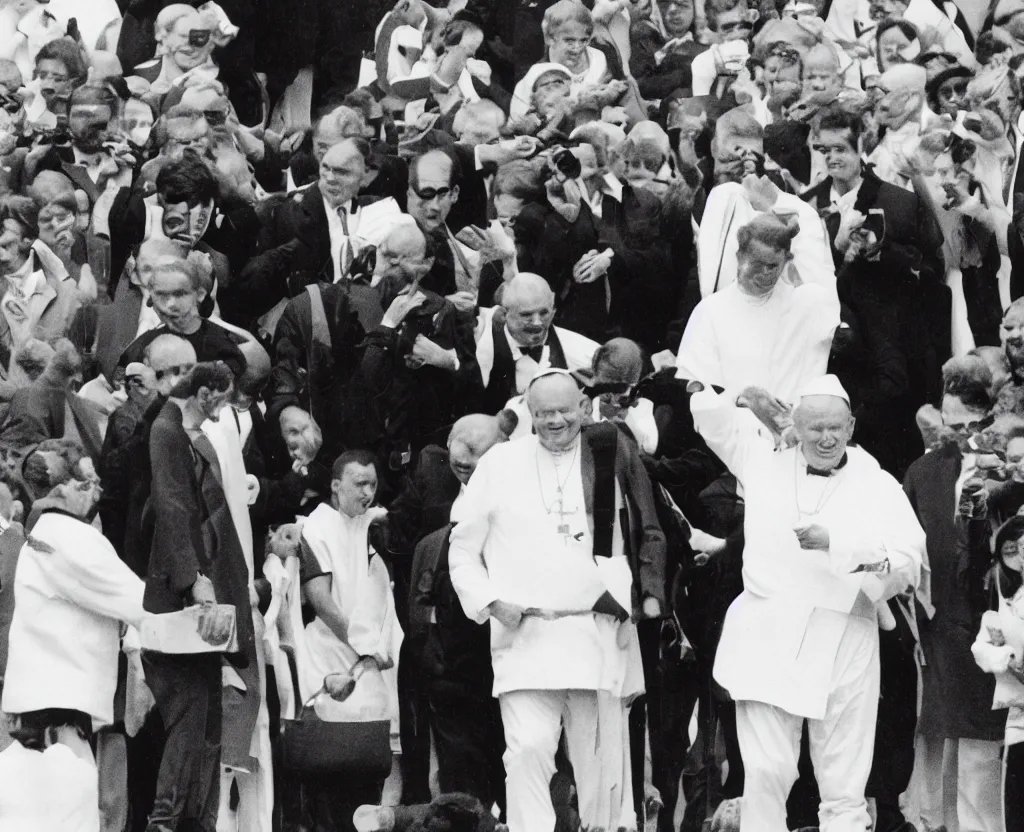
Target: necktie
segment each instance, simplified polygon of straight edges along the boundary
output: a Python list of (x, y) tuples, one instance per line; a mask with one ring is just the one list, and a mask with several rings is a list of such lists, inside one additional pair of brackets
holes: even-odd
[(521, 348), (521, 353), (529, 357), (539, 364), (542, 358), (544, 345), (525, 348)]
[(336, 210), (341, 222), (343, 232), (345, 239), (342, 243), (339, 253), (339, 263), (341, 276), (345, 277), (349, 275), (354, 257), (354, 252), (349, 230), (347, 210), (347, 205), (339, 205)]

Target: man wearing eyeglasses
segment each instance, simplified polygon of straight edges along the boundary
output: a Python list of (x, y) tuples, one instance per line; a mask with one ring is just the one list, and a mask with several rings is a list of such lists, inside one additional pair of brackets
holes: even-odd
[[(984, 606), (978, 599), (982, 584), (982, 573), (989, 561), (986, 491), (980, 476), (972, 437), (985, 426), (992, 403), (989, 388), (992, 375), (982, 360), (968, 357), (949, 361), (943, 369), (944, 389), (941, 406), (942, 423), (954, 441), (921, 457), (909, 468), (903, 486), (926, 534), (930, 582), (927, 592), (918, 592), (917, 621), (924, 658), (921, 674), (923, 686), (917, 729), (917, 765), (922, 771), (921, 817), (928, 829), (943, 826), (943, 757), (951, 747), (957, 765), (956, 808), (960, 829), (1001, 829), (1000, 802), (1000, 750), (1006, 711), (992, 709), (994, 679), (973, 664), (971, 649)], [(982, 555), (973, 551), (969, 542), (980, 534), (986, 540)]]

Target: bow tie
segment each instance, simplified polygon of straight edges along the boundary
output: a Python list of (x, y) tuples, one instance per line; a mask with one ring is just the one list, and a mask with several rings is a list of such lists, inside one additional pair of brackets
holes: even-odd
[(848, 460), (847, 454), (844, 451), (844, 453), (837, 465), (832, 469), (822, 469), (807, 465), (807, 473), (809, 476), (830, 477), (834, 475), (839, 470), (845, 466)]
[(524, 355), (529, 357), (539, 364), (542, 358), (544, 346), (540, 345), (541, 346), (528, 347), (524, 348), (520, 346), (520, 352)]

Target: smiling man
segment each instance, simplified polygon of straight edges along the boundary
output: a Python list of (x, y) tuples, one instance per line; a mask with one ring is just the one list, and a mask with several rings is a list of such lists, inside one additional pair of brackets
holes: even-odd
[[(451, 580), (468, 618), (480, 624), (490, 620), (494, 694), (499, 700), (506, 741), (505, 762), (509, 832), (553, 829), (556, 823), (549, 788), (563, 722), (577, 786), (581, 819), (585, 828), (636, 829), (625, 716), (631, 698), (643, 691), (643, 675), (636, 673), (639, 646), (633, 621), (660, 617), (664, 595), (665, 540), (655, 514), (650, 485), (635, 444), (610, 423), (582, 427), (584, 407), (591, 404), (567, 370), (545, 369), (533, 379), (526, 393), (535, 435), (493, 446), (479, 462), (454, 512), (449, 555)], [(627, 554), (622, 541), (640, 539), (634, 554)]]
[(796, 778), (802, 726), (807, 719), (811, 754), (821, 795), (820, 819), (823, 829), (860, 829), (870, 824), (864, 793), (872, 761), (879, 694), (879, 603), (919, 583), (925, 537), (899, 484), (865, 451), (848, 446), (855, 424), (846, 392), (834, 376), (822, 376), (803, 387), (794, 415), (796, 445), (778, 452), (741, 415), (742, 407), (768, 395), (755, 387), (718, 396), (708, 388), (695, 391), (690, 401), (696, 428), (742, 484), (746, 506), (742, 593), (728, 609), (713, 675), (737, 703), (738, 738), (746, 772), (741, 831), (786, 829), (786, 799)]
[(840, 323), (838, 301), (823, 286), (807, 283), (795, 285), (783, 277), (793, 257), (790, 247), (799, 230), (794, 218), (786, 221), (774, 214), (760, 214), (738, 231), (737, 274), (736, 281), (698, 303), (686, 326), (677, 358), (677, 378), (707, 382), (718, 387), (739, 389), (752, 384), (764, 388), (784, 402), (794, 403), (798, 389), (825, 372), (834, 331)]

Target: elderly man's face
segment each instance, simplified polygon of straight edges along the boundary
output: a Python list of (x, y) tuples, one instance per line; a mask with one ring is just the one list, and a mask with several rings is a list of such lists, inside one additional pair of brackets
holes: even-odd
[(6, 219), (0, 229), (0, 274), (11, 274), (24, 264), (31, 242), (26, 236), (23, 228), (20, 223), (12, 219)]
[(345, 141), (330, 148), (321, 161), (319, 184), (321, 193), (330, 204), (337, 207), (349, 202), (356, 197), (367, 175), (367, 168), (363, 156), (352, 142)]
[(541, 346), (546, 342), (549, 328), (553, 319), (554, 311), (554, 297), (533, 291), (522, 293), (520, 297), (506, 306), (506, 326), (514, 341), (521, 347), (530, 347)]
[(187, 14), (179, 18), (165, 37), (163, 44), (164, 50), (171, 60), (183, 71), (191, 70), (207, 62), (212, 54), (214, 47), (211, 30), (200, 14)]
[(63, 205), (57, 202), (51, 202), (40, 209), (39, 218), (39, 239), (54, 251), (66, 250), (70, 248), (75, 238), (76, 214)]
[(459, 195), (459, 187), (451, 185), (452, 161), (442, 154), (432, 154), (417, 162), (418, 183), (414, 188), (411, 175), (408, 191), (408, 211), (426, 231), (432, 232), (441, 228), (447, 220), (449, 214)]
[(180, 347), (155, 349), (147, 360), (153, 371), (157, 392), (162, 396), (167, 397), (171, 391), (188, 373), (195, 364), (195, 353)]
[(421, 280), (429, 271), (433, 264), (433, 259), (426, 256), (426, 242), (421, 232), (417, 229), (401, 229), (391, 233), (377, 250), (377, 261), (375, 271), (375, 277), (382, 279), (386, 278), (394, 282), (399, 286), (404, 286)]
[(842, 81), (839, 75), (837, 66), (832, 61), (825, 59), (811, 59), (805, 64), (802, 82), (804, 96), (815, 103), (825, 104), (835, 99), (842, 88)]
[(592, 34), (583, 23), (576, 21), (569, 21), (562, 24), (556, 31), (551, 33), (547, 39), (550, 61), (561, 64), (572, 71), (577, 73), (586, 69), (587, 63), (587, 49), (590, 43)]
[(665, 182), (660, 183), (656, 181), (667, 159), (657, 146), (650, 142), (644, 141), (639, 143), (627, 142), (623, 149), (623, 157), (626, 167), (626, 177), (630, 187), (647, 189), (657, 193), (663, 193), (667, 186)]
[(527, 399), (534, 429), (540, 441), (546, 448), (557, 451), (567, 449), (576, 441), (582, 427), (584, 398), (574, 381), (566, 376), (556, 375), (539, 379), (532, 384), (527, 393)]
[(987, 414), (984, 409), (967, 405), (958, 396), (947, 394), (943, 397), (941, 408), (941, 416), (943, 425), (950, 433), (963, 453), (970, 451), (970, 438), (983, 427)]
[(848, 403), (835, 396), (816, 396), (804, 396), (794, 413), (794, 428), (801, 443), (806, 462), (813, 467), (830, 470), (839, 463), (853, 434), (854, 422)]
[(459, 481), (463, 484), (467, 483), (475, 470), (482, 456), (489, 448), (479, 449), (464, 440), (454, 439), (449, 446), (449, 466)]

